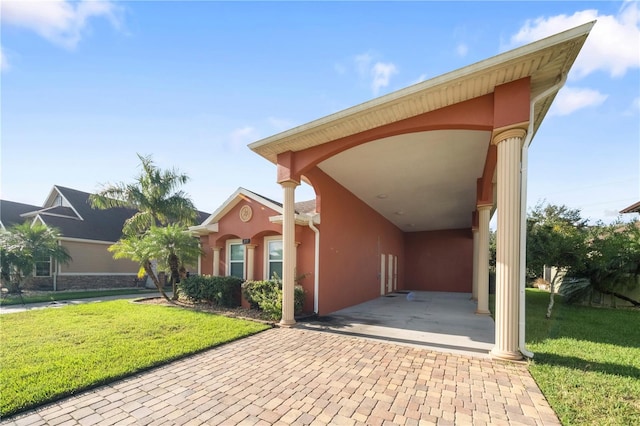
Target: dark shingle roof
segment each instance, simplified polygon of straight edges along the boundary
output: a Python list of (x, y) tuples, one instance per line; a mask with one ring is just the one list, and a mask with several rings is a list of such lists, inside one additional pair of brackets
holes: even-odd
[(58, 228), (64, 237), (114, 242), (120, 238), (123, 225), (127, 219), (135, 214), (135, 210), (127, 208), (113, 208), (105, 210), (93, 209), (88, 201), (91, 194), (84, 192), (56, 185), (55, 187), (69, 203), (82, 220), (78, 220), (75, 214), (71, 217), (63, 217), (53, 214), (61, 210), (45, 211), (41, 212), (40, 216), (46, 225)]
[[(126, 220), (135, 214), (136, 210), (128, 208), (113, 208), (105, 210), (93, 209), (89, 201), (90, 193), (56, 185), (54, 187), (72, 207), (62, 206), (41, 207), (1, 200), (0, 212), (3, 225), (8, 227), (16, 223), (22, 223), (26, 220), (31, 220), (38, 215), (47, 226), (57, 228), (63, 237), (110, 242), (115, 242), (121, 237), (123, 224)], [(198, 211), (199, 224), (210, 215), (205, 212)]]
[(0, 200), (0, 221), (5, 228), (8, 228), (16, 224), (24, 223), (28, 219), (21, 216), (22, 214), (41, 209), (42, 207), (5, 200)]

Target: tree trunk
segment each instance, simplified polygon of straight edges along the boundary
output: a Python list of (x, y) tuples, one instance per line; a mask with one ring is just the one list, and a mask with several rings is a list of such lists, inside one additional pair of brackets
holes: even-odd
[(171, 254), (168, 259), (168, 262), (171, 274), (171, 280), (173, 293), (172, 297), (173, 301), (178, 299), (177, 283), (179, 279), (179, 259), (175, 254)]
[(546, 315), (544, 316), (548, 319), (550, 319), (552, 314), (552, 310), (554, 305), (555, 287), (556, 281), (559, 274), (559, 270), (556, 270), (556, 272), (551, 279), (550, 284), (550, 298), (548, 306)]
[(158, 290), (165, 299), (171, 303), (174, 303), (168, 296), (164, 291), (163, 287), (160, 283), (158, 278), (154, 272), (152, 268), (151, 262), (148, 261), (143, 264), (144, 269), (147, 274), (152, 280), (156, 286)]
[(635, 307), (640, 307), (640, 302), (622, 294), (618, 293), (614, 291), (600, 289), (598, 290), (604, 294), (606, 294), (611, 295), (615, 297), (626, 301), (630, 303)]

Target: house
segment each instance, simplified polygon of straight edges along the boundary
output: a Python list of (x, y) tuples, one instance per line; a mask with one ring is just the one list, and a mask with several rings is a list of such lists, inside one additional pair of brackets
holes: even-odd
[[(58, 243), (67, 249), (72, 258), (69, 264), (58, 264), (46, 258), (36, 264), (34, 276), (27, 279), (22, 286), (26, 289), (55, 290), (133, 287), (140, 284), (137, 278), (139, 265), (129, 260), (123, 259), (115, 260), (107, 248), (121, 238), (123, 223), (134, 214), (134, 210), (126, 208), (113, 208), (105, 210), (93, 209), (89, 202), (90, 193), (60, 186), (55, 184), (41, 207), (2, 200), (0, 207), (0, 222), (3, 229), (27, 221), (57, 228), (62, 233)], [(201, 221), (207, 214), (200, 212)]]
[[(202, 264), (203, 273), (229, 274), (235, 268), (252, 267), (251, 273), (266, 275), (268, 237), (282, 241), (283, 327), (295, 324), (293, 309), (293, 288), (298, 274), (311, 272), (314, 283), (314, 310), (322, 315), (384, 295), (397, 289), (467, 292), (478, 300), (477, 314), (488, 315), (489, 220), (497, 210), (496, 343), (491, 355), (505, 359), (520, 359), (524, 352), (524, 216), (526, 212), (526, 168), (528, 147), (563, 84), (594, 23), (592, 22), (355, 106), (250, 144), (249, 148), (276, 166), (275, 180), (283, 189), (282, 205), (239, 191), (199, 228), (202, 242), (208, 240), (214, 265)], [(302, 181), (312, 185), (316, 195), (314, 211), (305, 214), (296, 208), (295, 189)], [(245, 267), (234, 264), (246, 258)]]
[(136, 285), (138, 265), (130, 260), (114, 260), (112, 254), (106, 249), (119, 239), (124, 222), (135, 213), (132, 209), (118, 208), (106, 210), (93, 209), (88, 202), (91, 194), (62, 186), (54, 185), (42, 206), (31, 206), (2, 200), (1, 217), (3, 228), (26, 221), (33, 223), (41, 223), (48, 227), (56, 227), (61, 233), (60, 244), (67, 249), (72, 258), (69, 264), (58, 264), (49, 260), (43, 260), (44, 265), (39, 265), (32, 276), (23, 283), (24, 289), (51, 290), (63, 290), (74, 289), (132, 287)]
[(620, 213), (624, 214), (631, 213), (640, 213), (640, 201), (638, 202), (633, 204), (627, 207), (620, 211)]

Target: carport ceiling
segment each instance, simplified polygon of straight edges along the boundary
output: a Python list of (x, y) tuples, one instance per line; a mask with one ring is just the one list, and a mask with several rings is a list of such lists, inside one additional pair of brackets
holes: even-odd
[(320, 163), (318, 167), (367, 204), (405, 232), (465, 228), (471, 228), (471, 215), (475, 208), (477, 179), (481, 176), (491, 135), (489, 131), (451, 130), (440, 130), (394, 136), (370, 142), (345, 151)]

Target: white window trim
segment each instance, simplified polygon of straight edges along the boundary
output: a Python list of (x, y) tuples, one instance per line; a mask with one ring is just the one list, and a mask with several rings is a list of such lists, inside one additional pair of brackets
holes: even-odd
[(242, 244), (242, 239), (230, 239), (226, 241), (226, 251), (225, 262), (226, 266), (225, 275), (227, 276), (231, 276), (231, 245), (242, 245), (244, 249), (243, 264), (242, 279), (245, 279), (246, 275), (246, 265), (247, 259), (246, 246)]
[(269, 241), (283, 241), (282, 235), (274, 235), (272, 236), (268, 236), (264, 237), (263, 261), (263, 272), (264, 280), (270, 280), (271, 278), (269, 275), (269, 261), (270, 263), (269, 254)]
[(33, 275), (34, 277), (45, 278), (52, 277), (53, 275), (53, 266), (54, 261), (50, 255), (49, 257), (49, 262), (48, 260), (49, 266), (49, 271), (48, 275), (37, 275), (37, 263), (45, 263), (45, 261), (34, 261), (34, 266)]

